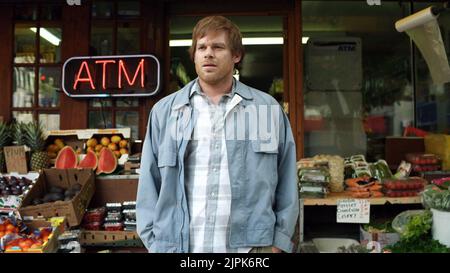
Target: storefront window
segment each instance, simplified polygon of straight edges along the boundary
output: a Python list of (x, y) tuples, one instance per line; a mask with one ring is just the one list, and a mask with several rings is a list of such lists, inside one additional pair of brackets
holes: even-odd
[[(244, 83), (253, 87), (269, 93), (281, 103), (283, 102), (283, 21), (283, 17), (279, 16), (228, 16), (240, 29), (244, 38), (243, 42), (245, 47), (245, 56), (240, 68), (236, 70), (235, 77)], [(191, 43), (192, 30), (197, 22), (203, 17), (195, 17), (180, 16), (171, 18), (170, 27), (170, 53), (171, 57), (170, 84), (170, 92), (174, 92), (190, 81), (196, 78), (195, 67), (187, 51)]]
[(112, 99), (107, 99), (101, 98), (99, 99), (93, 99), (89, 100), (89, 106), (92, 107), (111, 107), (112, 105)]
[[(93, 1), (92, 8), (92, 22), (90, 48), (90, 55), (132, 55), (141, 53), (141, 38), (140, 1)], [(118, 99), (104, 98), (89, 100), (89, 128), (107, 128), (130, 127), (132, 131), (132, 138), (136, 140), (139, 136), (139, 100), (136, 98), (122, 98)]]
[[(62, 41), (62, 37), (61, 22), (57, 21), (61, 16), (61, 5), (29, 5), (25, 6), (19, 5), (15, 7), (15, 36), (14, 45), (15, 51), (13, 73), (13, 88), (12, 107), (13, 117), (17, 120), (27, 122), (34, 120), (40, 121), (46, 129), (59, 129), (60, 115), (56, 113), (59, 111), (59, 99), (61, 71), (61, 54), (60, 50)], [(39, 48), (39, 58), (35, 57)], [(37, 20), (31, 23), (30, 20)]]
[(37, 6), (29, 5), (16, 5), (14, 10), (15, 16), (14, 18), (17, 20), (22, 20), (27, 21), (36, 20), (37, 18)]
[(16, 24), (15, 29), (15, 50), (14, 63), (34, 63), (36, 58), (36, 33), (31, 30), (35, 25), (23, 24)]
[(28, 67), (15, 67), (13, 71), (13, 107), (22, 108), (28, 108), (33, 107), (34, 103), (35, 78), (35, 69)]
[(131, 133), (133, 140), (134, 138), (135, 140), (138, 135), (139, 131), (139, 116), (138, 112), (134, 111), (117, 111), (116, 114), (115, 121), (116, 119), (116, 124), (118, 128), (129, 127), (131, 127)]
[(61, 42), (62, 32), (61, 28), (49, 28), (42, 27), (40, 30), (40, 63), (57, 63), (61, 61)]
[(59, 5), (48, 5), (48, 4), (44, 6), (41, 6), (41, 20), (49, 20), (47, 21), (56, 20), (61, 20), (62, 12), (62, 11)]
[(138, 25), (133, 26), (128, 23), (121, 23), (118, 28), (117, 45), (117, 55), (132, 54), (140, 54), (140, 30)]
[[(430, 71), (420, 51), (415, 47), (415, 54), (416, 68), (415, 72), (416, 78), (416, 127), (429, 132), (450, 134), (450, 83), (442, 84), (434, 84), (431, 78)], [(448, 60), (450, 60), (450, 13), (446, 12), (442, 12), (438, 18), (438, 21)], [(414, 3), (414, 8), (415, 12), (419, 11), (431, 5), (427, 3)], [(438, 7), (440, 4), (436, 4)]]
[(59, 103), (60, 77), (60, 67), (41, 67), (39, 74), (39, 107), (59, 107)]
[(33, 113), (29, 111), (13, 111), (13, 118), (18, 122), (22, 122), (27, 123), (32, 122), (34, 118), (33, 117)]
[(114, 3), (111, 1), (94, 1), (92, 5), (92, 17), (95, 18), (107, 18), (111, 17), (113, 13), (113, 9)]
[(384, 140), (386, 136), (401, 136), (405, 125), (411, 123), (414, 119), (413, 87), (411, 82), (410, 41), (406, 34), (395, 31), (394, 25), (397, 20), (409, 15), (409, 3), (385, 2), (379, 6), (368, 6), (365, 1), (302, 1), (302, 20), (304, 52), (304, 136), (305, 157), (320, 154), (336, 154), (342, 156), (365, 154), (368, 160), (384, 158)]
[(117, 99), (116, 102), (116, 106), (121, 107), (135, 107), (139, 106), (139, 102), (138, 99), (134, 98), (125, 98), (121, 99)]
[(60, 119), (60, 115), (58, 114), (39, 114), (39, 119), (44, 128), (45, 128), (48, 130), (57, 130), (59, 129)]
[(139, 1), (120, 1), (122, 2), (118, 2), (118, 16), (123, 17), (136, 17), (140, 16), (140, 5)]
[(99, 56), (112, 55), (113, 51), (113, 32), (114, 28), (113, 28), (112, 24), (108, 23), (104, 24), (97, 24), (92, 27), (91, 32), (91, 46), (90, 51), (91, 51), (90, 55), (94, 56), (99, 55)]
[(113, 127), (112, 116), (112, 112), (108, 111), (90, 111), (89, 114), (89, 128), (95, 128), (100, 129), (111, 128)]

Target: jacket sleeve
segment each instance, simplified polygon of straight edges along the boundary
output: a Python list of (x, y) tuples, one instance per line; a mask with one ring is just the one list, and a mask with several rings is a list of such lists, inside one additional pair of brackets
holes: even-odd
[(159, 135), (158, 122), (155, 114), (152, 108), (149, 118), (146, 135), (144, 140), (142, 153), (136, 205), (137, 228), (137, 232), (143, 243), (150, 253), (154, 239), (153, 228), (153, 217), (154, 211), (159, 195), (159, 191), (161, 183), (161, 178), (157, 162)]
[(274, 209), (276, 216), (276, 221), (273, 245), (274, 246), (286, 252), (293, 252), (293, 244), (291, 240), (294, 233), (299, 214), (299, 203), (298, 192), (295, 143), (289, 121), (286, 115), (280, 107), (279, 141), (280, 139), (278, 158), (278, 181), (276, 191)]

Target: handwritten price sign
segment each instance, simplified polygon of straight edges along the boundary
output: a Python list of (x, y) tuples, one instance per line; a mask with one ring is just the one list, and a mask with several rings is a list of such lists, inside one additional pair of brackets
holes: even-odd
[(365, 199), (342, 199), (337, 201), (337, 223), (369, 223), (370, 219), (370, 202)]

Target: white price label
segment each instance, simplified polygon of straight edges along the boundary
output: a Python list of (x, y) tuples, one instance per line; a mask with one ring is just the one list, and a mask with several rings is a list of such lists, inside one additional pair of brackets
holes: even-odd
[(369, 223), (370, 219), (370, 202), (366, 199), (342, 199), (337, 201), (337, 223)]

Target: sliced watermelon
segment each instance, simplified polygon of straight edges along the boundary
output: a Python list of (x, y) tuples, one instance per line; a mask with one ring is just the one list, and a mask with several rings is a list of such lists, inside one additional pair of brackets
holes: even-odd
[(98, 160), (96, 155), (92, 150), (88, 151), (86, 155), (81, 161), (78, 165), (78, 168), (88, 168), (94, 170), (96, 169), (98, 164)]
[(100, 153), (98, 161), (97, 169), (96, 173), (99, 174), (103, 173), (108, 174), (113, 173), (117, 166), (117, 159), (113, 152), (113, 151), (107, 148), (103, 148)]
[(56, 159), (55, 164), (55, 168), (59, 169), (63, 169), (76, 168), (78, 164), (78, 157), (76, 153), (73, 149), (73, 148), (69, 146), (64, 146), (59, 152)]

